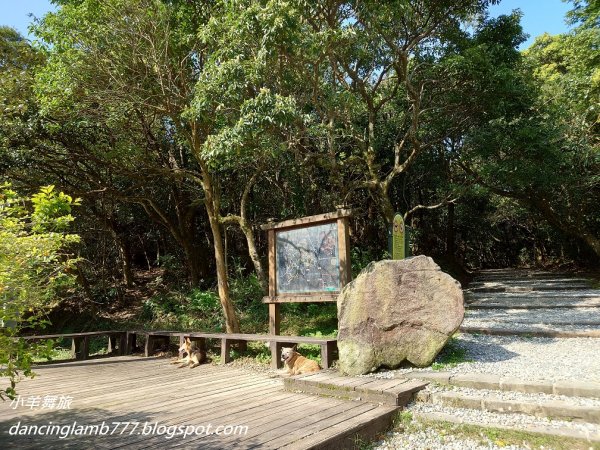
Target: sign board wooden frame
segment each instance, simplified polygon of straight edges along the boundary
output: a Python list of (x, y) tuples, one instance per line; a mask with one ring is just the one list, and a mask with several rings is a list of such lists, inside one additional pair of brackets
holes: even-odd
[[(310, 302), (326, 302), (335, 301), (342, 287), (351, 280), (351, 270), (349, 248), (348, 219), (350, 215), (350, 210), (338, 210), (336, 212), (290, 220), (274, 224), (262, 225), (262, 229), (267, 231), (268, 237), (269, 281), (269, 295), (263, 298), (263, 303)], [(339, 289), (324, 291), (307, 292), (297, 293), (278, 292), (277, 281), (278, 277), (277, 254), (277, 234), (284, 231), (307, 228), (326, 224), (337, 224), (337, 249), (339, 261)]]
[[(283, 303), (304, 302), (335, 302), (340, 291), (351, 279), (351, 268), (349, 238), (349, 219), (352, 210), (344, 209), (339, 209), (334, 212), (284, 221), (277, 223), (270, 223), (263, 225), (261, 229), (267, 231), (268, 237), (269, 285), (269, 295), (263, 298), (263, 302), (269, 304), (269, 328), (271, 334), (279, 334), (279, 305)], [(278, 232), (311, 227), (318, 225), (332, 223), (337, 224), (337, 248), (339, 259), (339, 290), (329, 292), (277, 293), (277, 257), (276, 238)]]

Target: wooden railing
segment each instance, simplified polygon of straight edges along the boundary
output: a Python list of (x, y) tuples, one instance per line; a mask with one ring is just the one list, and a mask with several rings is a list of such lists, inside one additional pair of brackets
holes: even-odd
[(230, 350), (236, 345), (240, 347), (247, 342), (262, 342), (269, 343), (272, 357), (271, 366), (276, 368), (281, 366), (280, 355), (281, 348), (286, 345), (301, 344), (315, 344), (321, 347), (321, 364), (323, 368), (330, 368), (337, 355), (337, 339), (300, 336), (289, 336), (268, 334), (214, 333), (174, 331), (148, 331), (144, 330), (130, 331), (112, 331), (105, 331), (29, 336), (23, 336), (25, 340), (72, 339), (72, 355), (74, 359), (84, 360), (89, 357), (89, 342), (92, 337), (104, 336), (108, 338), (108, 354), (129, 355), (137, 349), (137, 335), (144, 336), (145, 340), (144, 353), (146, 357), (155, 354), (157, 344), (162, 343), (168, 346), (171, 337), (178, 337), (180, 344), (187, 338), (196, 342), (201, 348), (205, 348), (207, 339), (220, 340), (221, 352), (221, 360), (223, 364), (231, 361)]

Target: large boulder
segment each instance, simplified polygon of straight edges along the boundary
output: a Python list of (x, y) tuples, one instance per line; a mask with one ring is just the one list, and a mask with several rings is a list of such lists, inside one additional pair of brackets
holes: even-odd
[(400, 260), (387, 260), (371, 263), (350, 283), (344, 287), (337, 300), (339, 326), (338, 341), (340, 372), (352, 375), (369, 373), (381, 367), (396, 368), (405, 360), (419, 367), (428, 366), (461, 324), (464, 316), (463, 293), (459, 282), (441, 270), (430, 257), (419, 256)]

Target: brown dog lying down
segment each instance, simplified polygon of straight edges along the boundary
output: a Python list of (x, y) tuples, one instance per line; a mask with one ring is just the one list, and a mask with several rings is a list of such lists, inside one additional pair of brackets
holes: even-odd
[(185, 352), (186, 356), (184, 358), (171, 362), (171, 364), (181, 364), (178, 368), (189, 366), (190, 369), (196, 367), (200, 364), (206, 360), (206, 353), (202, 350), (197, 347), (195, 342), (186, 337), (184, 343), (179, 347), (179, 352)]
[(292, 347), (283, 347), (282, 349), (281, 358), (287, 370), (288, 375), (296, 375), (316, 372), (320, 370), (321, 368), (316, 362), (301, 355), (296, 350), (296, 346)]

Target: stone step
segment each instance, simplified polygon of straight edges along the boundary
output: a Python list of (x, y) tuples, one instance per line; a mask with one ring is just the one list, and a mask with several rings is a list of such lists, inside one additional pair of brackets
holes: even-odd
[(551, 285), (556, 284), (579, 284), (587, 286), (590, 286), (590, 282), (587, 278), (575, 277), (551, 277), (547, 278), (525, 279), (514, 278), (503, 280), (488, 280), (484, 279), (479, 281), (472, 281), (468, 287), (506, 286), (532, 285), (545, 284)]
[(423, 390), (418, 393), (416, 397), (417, 401), (445, 406), (510, 414), (527, 414), (532, 416), (584, 422), (594, 424), (600, 424), (600, 407), (574, 405), (567, 401), (558, 400), (542, 401), (512, 400), (504, 399), (498, 395), (471, 395), (460, 392), (447, 391), (435, 392), (430, 392)]
[(487, 327), (496, 325), (503, 326), (508, 325), (548, 327), (564, 326), (581, 328), (592, 327), (600, 327), (600, 308), (592, 308), (564, 309), (560, 310), (548, 308), (539, 308), (534, 313), (530, 313), (519, 310), (509, 309), (467, 309), (462, 326), (480, 326)]
[[(600, 443), (600, 433), (575, 429), (564, 426), (523, 425), (517, 426), (504, 425), (496, 423), (490, 424), (483, 424), (478, 421), (463, 418), (460, 414), (443, 412), (416, 412), (412, 414), (414, 418), (424, 424), (441, 422), (446, 423), (467, 425), (480, 428), (483, 431), (492, 428), (502, 430), (532, 433), (533, 434), (558, 438), (565, 438), (583, 442), (584, 443)], [(585, 445), (576, 448), (586, 448), (589, 446)], [(588, 447), (591, 449), (596, 447)]]
[(412, 379), (419, 379), (443, 385), (463, 387), (475, 389), (482, 389), (513, 392), (550, 394), (577, 397), (595, 398), (600, 399), (600, 383), (588, 381), (534, 381), (511, 377), (503, 377), (493, 374), (471, 373), (456, 374), (442, 371), (412, 371), (401, 376)]
[(600, 302), (596, 301), (590, 302), (558, 302), (553, 304), (541, 303), (516, 303), (494, 302), (474, 302), (465, 304), (465, 309), (478, 310), (517, 309), (527, 310), (548, 309), (575, 309), (596, 308), (600, 309)]
[(540, 284), (507, 285), (498, 285), (496, 283), (482, 286), (470, 286), (464, 290), (470, 293), (518, 293), (556, 291), (584, 291), (590, 289), (589, 284), (574, 283)]
[(284, 379), (284, 389), (291, 391), (297, 391), (346, 399), (378, 403), (391, 406), (404, 406), (412, 400), (416, 392), (426, 387), (428, 382), (419, 380), (404, 378), (384, 379), (368, 377), (347, 377), (331, 371), (322, 371), (318, 373), (294, 376)]
[(472, 282), (491, 281), (500, 281), (523, 280), (537, 280), (567, 278), (572, 278), (574, 274), (562, 273), (538, 272), (510, 271), (512, 272), (498, 273), (478, 273), (473, 276)]
[(503, 328), (498, 326), (494, 327), (483, 327), (461, 326), (459, 330), (464, 333), (475, 334), (480, 334), (500, 336), (514, 336), (537, 337), (560, 338), (600, 338), (600, 330), (570, 330), (548, 329), (541, 329), (534, 327), (528, 327), (524, 326), (520, 328)]

